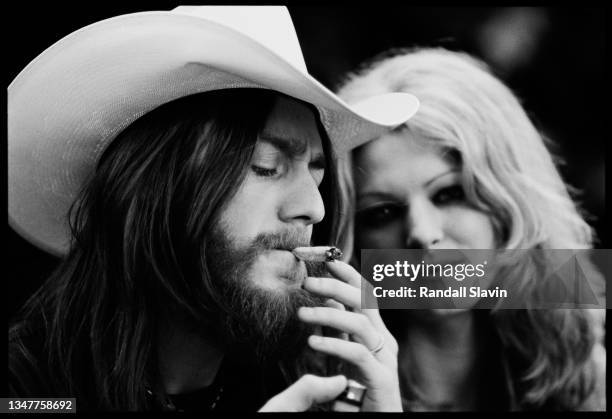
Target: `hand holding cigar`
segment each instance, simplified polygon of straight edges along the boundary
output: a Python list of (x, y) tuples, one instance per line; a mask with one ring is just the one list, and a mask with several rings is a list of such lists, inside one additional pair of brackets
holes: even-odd
[[(350, 412), (356, 412), (360, 411), (363, 399), (367, 388), (355, 380), (349, 379), (347, 386), (343, 393), (336, 398), (333, 407), (333, 411)], [(330, 246), (317, 246), (315, 247), (299, 247), (292, 250), (292, 253), (299, 259), (303, 261), (316, 262), (330, 262), (339, 259), (343, 254), (341, 250), (336, 247)], [(348, 340), (348, 334), (343, 333), (346, 337), (342, 340)]]
[[(302, 285), (303, 289), (318, 297), (324, 298), (325, 302), (322, 306), (308, 307), (300, 307), (297, 314), (301, 321), (314, 327), (329, 328), (335, 331), (330, 334), (313, 334), (307, 338), (310, 349), (335, 358), (344, 363), (349, 374), (342, 374), (348, 379), (346, 389), (334, 402), (331, 408), (335, 411), (402, 411), (402, 401), (398, 383), (397, 358), (397, 342), (387, 329), (377, 309), (362, 309), (362, 276), (355, 268), (337, 259), (343, 254), (333, 246), (319, 246), (317, 247), (300, 247), (292, 250), (294, 256), (302, 261), (324, 263), (328, 274), (323, 276), (307, 276)], [(330, 368), (330, 372), (338, 372)]]

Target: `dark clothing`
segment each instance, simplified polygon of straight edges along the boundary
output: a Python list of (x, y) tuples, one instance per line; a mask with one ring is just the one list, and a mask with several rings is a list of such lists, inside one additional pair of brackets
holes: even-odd
[(149, 395), (158, 407), (163, 410), (190, 411), (234, 411), (251, 412), (259, 410), (269, 398), (284, 390), (288, 385), (285, 381), (278, 366), (257, 367), (238, 359), (234, 356), (228, 356), (224, 360), (213, 383), (208, 387), (187, 393), (172, 395), (154, 395), (151, 391)]
[[(285, 389), (289, 384), (285, 381), (278, 363), (267, 365), (257, 364), (252, 357), (231, 353), (225, 356), (215, 380), (209, 387), (193, 392), (167, 396), (147, 391), (148, 402), (153, 410), (204, 411), (256, 411), (263, 406), (268, 399)], [(62, 385), (55, 382), (54, 376), (49, 370), (44, 343), (44, 331), (40, 330), (36, 333), (22, 326), (12, 328), (9, 332), (9, 356), (8, 383), (9, 397), (77, 397), (77, 411), (95, 410), (98, 401), (69, 394), (61, 390)], [(91, 375), (91, 367), (83, 365), (82, 371)], [(151, 387), (143, 382), (143, 390)]]

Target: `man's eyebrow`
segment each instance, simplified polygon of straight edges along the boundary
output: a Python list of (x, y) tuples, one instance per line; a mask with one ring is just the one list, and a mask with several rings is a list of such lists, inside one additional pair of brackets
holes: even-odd
[(293, 158), (305, 154), (308, 148), (308, 142), (304, 140), (296, 138), (288, 137), (283, 137), (269, 133), (264, 132), (259, 135), (259, 139), (263, 141), (267, 142), (271, 144), (282, 152), (290, 158)]

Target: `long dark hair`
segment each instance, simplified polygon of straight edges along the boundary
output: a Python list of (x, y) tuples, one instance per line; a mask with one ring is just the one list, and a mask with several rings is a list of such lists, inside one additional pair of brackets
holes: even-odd
[[(75, 396), (88, 409), (139, 410), (148, 408), (145, 383), (156, 380), (157, 368), (156, 338), (161, 317), (168, 312), (199, 325), (215, 321), (219, 299), (206, 263), (207, 234), (219, 213), (237, 190), (247, 172), (257, 136), (263, 128), (278, 93), (261, 89), (232, 89), (193, 95), (170, 102), (141, 117), (122, 132), (105, 150), (82, 194), (71, 210), (73, 241), (70, 252), (53, 274), (27, 302), (21, 314), (22, 320), (11, 329), (10, 341), (26, 355), (27, 347), (21, 337), (26, 331), (44, 334), (42, 366), (47, 363), (54, 393)], [(313, 243), (334, 243), (336, 238), (339, 202), (335, 164), (328, 138), (320, 122), (319, 127), (329, 166), (320, 189), (328, 217), (313, 229)]]

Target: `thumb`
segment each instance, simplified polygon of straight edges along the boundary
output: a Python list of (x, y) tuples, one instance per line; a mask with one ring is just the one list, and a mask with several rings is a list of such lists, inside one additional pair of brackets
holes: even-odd
[(285, 390), (272, 398), (260, 409), (260, 412), (287, 411), (299, 412), (307, 410), (314, 404), (330, 401), (337, 397), (347, 387), (347, 378), (341, 375), (330, 377), (322, 377), (306, 374)]

